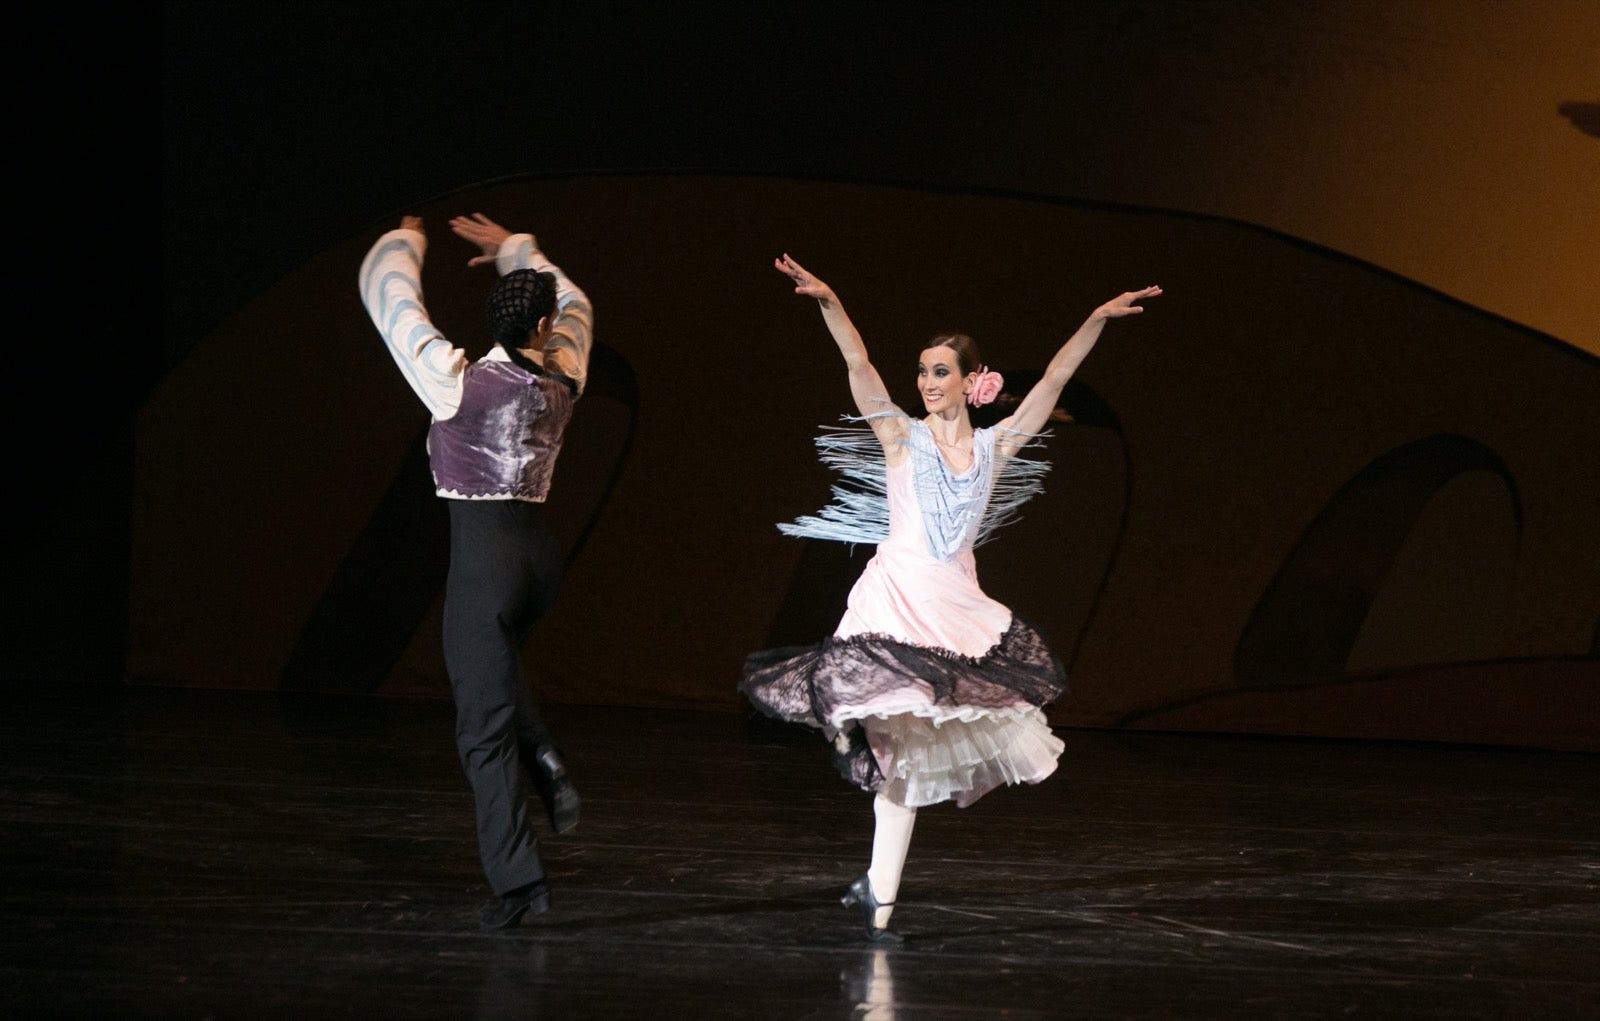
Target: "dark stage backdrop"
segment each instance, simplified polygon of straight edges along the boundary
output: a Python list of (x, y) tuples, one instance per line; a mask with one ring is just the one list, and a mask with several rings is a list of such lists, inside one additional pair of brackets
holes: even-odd
[[(1068, 663), (1073, 689), (1051, 717), (1059, 724), (1521, 743), (1596, 748), (1600, 555), (1592, 508), (1600, 505), (1600, 366), (1593, 357), (1346, 258), (1260, 230), (1204, 217), (894, 188), (749, 177), (612, 175), (514, 181), (463, 191), (417, 207), (432, 227), (426, 291), (444, 332), (479, 355), (485, 271), (464, 268), (471, 249), (444, 228), (450, 214), (480, 209), (512, 228), (527, 228), (594, 299), (601, 355), (557, 472), (552, 508), (571, 558), (560, 601), (525, 649), (537, 688), (548, 701), (740, 709), (734, 688), (745, 652), (825, 635), (868, 551), (784, 538), (774, 523), (817, 509), (831, 480), (813, 458), (812, 435), (851, 410), (842, 366), (812, 301), (796, 297), (770, 263), (786, 249), (838, 289), (897, 397), (911, 402), (914, 356), (928, 335), (955, 329), (978, 337), (991, 364), (1021, 385), (1096, 304), (1122, 290), (1158, 282), (1168, 291), (1144, 316), (1113, 323), (1062, 403), (1074, 422), (1056, 426), (1048, 493), (978, 556), (985, 588), (1039, 624)], [(161, 383), (138, 421), (127, 673), (134, 683), (446, 694), (438, 644), (445, 522), (419, 446), (427, 421), (356, 300), (355, 269), (386, 221), (331, 247), (244, 306)]]

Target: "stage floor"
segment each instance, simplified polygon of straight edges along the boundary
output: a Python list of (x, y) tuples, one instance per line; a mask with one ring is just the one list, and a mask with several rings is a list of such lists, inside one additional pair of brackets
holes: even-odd
[(1597, 1018), (1600, 1009), (1600, 756), (1455, 746), (1067, 731), (1060, 771), (1038, 787), (1001, 789), (965, 811), (943, 805), (920, 813), (893, 926), (908, 939), (903, 948), (875, 949), (837, 898), (868, 863), (871, 798), (836, 778), (819, 735), (736, 714), (557, 706), (547, 710), (583, 799), (582, 824), (567, 836), (541, 835), (555, 906), (508, 935), (480, 935), (475, 922), (489, 895), (478, 866), (470, 799), (452, 748), (452, 707), (440, 702), (138, 688), (78, 703), (9, 699), (0, 731), (1, 1004), (7, 1016), (583, 1018), (945, 1018), (1212, 1017)]

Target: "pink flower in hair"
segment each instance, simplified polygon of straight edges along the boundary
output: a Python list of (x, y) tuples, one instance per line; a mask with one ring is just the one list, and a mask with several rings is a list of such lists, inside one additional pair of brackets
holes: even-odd
[(988, 404), (995, 400), (1002, 390), (1004, 383), (1003, 377), (999, 373), (990, 371), (985, 366), (980, 368), (971, 390), (967, 396), (968, 403), (974, 407), (980, 407)]

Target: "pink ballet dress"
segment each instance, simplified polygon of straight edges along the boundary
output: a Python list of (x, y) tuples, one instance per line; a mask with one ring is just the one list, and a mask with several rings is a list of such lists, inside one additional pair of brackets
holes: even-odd
[(767, 716), (818, 727), (834, 741), (836, 763), (846, 779), (909, 808), (951, 800), (964, 807), (1001, 784), (1038, 783), (1053, 772), (1064, 746), (1050, 729), (1042, 709), (1065, 693), (1063, 666), (1034, 629), (980, 589), (972, 550), (1038, 491), (1046, 462), (997, 454), (995, 428), (974, 431), (974, 464), (963, 474), (950, 471), (924, 422), (907, 418), (907, 457), (890, 469), (869, 429), (836, 429), (818, 441), (824, 460), (846, 478), (822, 513), (780, 527), (786, 534), (853, 542), (875, 540), (877, 550), (850, 592), (847, 610), (832, 636), (815, 646), (767, 650), (748, 655), (740, 690)]

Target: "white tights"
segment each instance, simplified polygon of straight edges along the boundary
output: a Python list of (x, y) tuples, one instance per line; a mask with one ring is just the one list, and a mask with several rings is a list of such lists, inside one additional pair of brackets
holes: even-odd
[(886, 906), (879, 909), (874, 918), (874, 927), (885, 928), (893, 911), (893, 903), (896, 899), (916, 817), (916, 809), (898, 805), (879, 793), (874, 800), (875, 826), (870, 865), (867, 875), (875, 900)]

